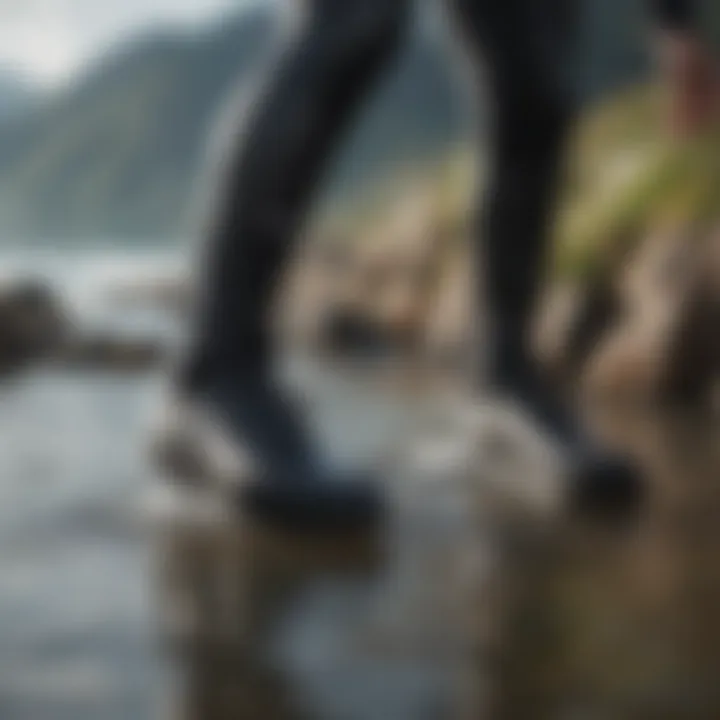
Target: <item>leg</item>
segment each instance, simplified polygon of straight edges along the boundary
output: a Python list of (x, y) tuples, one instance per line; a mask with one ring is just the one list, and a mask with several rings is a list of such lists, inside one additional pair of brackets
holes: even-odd
[(246, 498), (255, 510), (289, 521), (321, 522), (323, 517), (341, 523), (351, 515), (369, 515), (377, 505), (366, 492), (348, 483), (325, 482), (321, 463), (287, 401), (271, 380), (268, 314), (279, 279), (294, 248), (310, 202), (327, 163), (358, 106), (399, 46), (406, 18), (408, 0), (307, 0), (304, 23), (285, 52), (247, 121), (229, 161), (227, 176), (212, 223), (193, 347), (180, 377), (183, 391), (195, 402), (204, 403), (221, 423), (229, 436), (246, 446), (269, 482), (258, 483)]
[[(489, 314), (489, 379), (501, 389), (518, 390), (529, 382), (530, 371), (534, 370), (529, 343), (530, 327), (539, 283), (542, 275), (548, 241), (548, 227), (555, 200), (558, 170), (572, 112), (571, 88), (563, 80), (560, 69), (569, 61), (573, 22), (572, 0), (552, 0), (541, 5), (528, 0), (507, 0), (500, 4), (488, 0), (457, 0), (457, 5), (473, 50), (486, 59), (487, 79), (494, 111), (491, 128), (493, 153), (487, 194), (483, 203), (482, 222), (476, 238), (479, 274), (483, 279), (483, 299)], [(565, 426), (560, 417), (542, 417), (544, 421)], [(562, 427), (562, 432), (571, 432), (571, 427)]]
[(480, 306), (486, 306), (489, 314), (490, 344), (489, 379), (496, 389), (511, 395), (531, 417), (566, 450), (578, 480), (573, 487), (584, 496), (588, 490), (614, 503), (619, 492), (622, 504), (637, 491), (623, 464), (600, 453), (583, 433), (577, 419), (550, 390), (541, 376), (530, 347), (530, 329), (539, 282), (542, 277), (564, 143), (572, 116), (573, 96), (568, 69), (573, 67), (572, 54), (577, 3), (573, 0), (551, 0), (541, 3), (530, 0), (454, 0), (473, 52), (486, 60), (488, 85), (494, 106), (492, 137), (494, 151), (482, 226), (476, 236), (485, 296)]
[(222, 189), (209, 233), (209, 248), (203, 280), (197, 342), (184, 377), (188, 385), (202, 385), (206, 378), (242, 367), (255, 369), (268, 363), (267, 315), (278, 279), (294, 246), (309, 204), (326, 165), (360, 103), (397, 50), (405, 23), (407, 0), (306, 0), (307, 12), (293, 40), (286, 49), (253, 110), (237, 138), (235, 150), (230, 149), (226, 181)]

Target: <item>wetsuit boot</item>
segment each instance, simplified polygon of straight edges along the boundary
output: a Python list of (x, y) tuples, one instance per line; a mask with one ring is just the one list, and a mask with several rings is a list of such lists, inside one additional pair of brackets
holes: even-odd
[(383, 515), (380, 490), (366, 478), (342, 477), (328, 469), (305, 433), (302, 415), (272, 377), (269, 316), (281, 275), (286, 270), (315, 191), (326, 166), (358, 106), (397, 51), (406, 23), (406, 3), (402, 0), (308, 0), (298, 29), (277, 62), (230, 153), (211, 228), (192, 347), (181, 369), (179, 387), (187, 403), (211, 418), (224, 435), (250, 454), (255, 473), (252, 481), (240, 484), (237, 497), (247, 511), (268, 522), (314, 530), (353, 528), (374, 523)]

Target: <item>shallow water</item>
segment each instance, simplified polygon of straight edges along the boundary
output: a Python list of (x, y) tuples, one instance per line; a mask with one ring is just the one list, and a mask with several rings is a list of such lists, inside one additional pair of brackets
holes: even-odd
[[(156, 545), (147, 513), (148, 497), (156, 483), (143, 456), (148, 419), (163, 390), (159, 377), (41, 371), (0, 389), (0, 700), (0, 716), (5, 720), (33, 718), (157, 718), (157, 707), (164, 702), (167, 664), (159, 648), (158, 620), (163, 615), (154, 592), (154, 564)], [(413, 404), (391, 403), (379, 393), (374, 404), (364, 393), (356, 393), (351, 410), (342, 410), (349, 389), (325, 374), (324, 391), (316, 397), (324, 432), (335, 447), (337, 462), (382, 453), (408, 422)]]
[[(155, 485), (142, 456), (145, 421), (160, 392), (159, 378), (42, 373), (2, 389), (0, 400), (0, 716), (3, 720), (127, 718), (311, 718), (335, 720), (414, 720), (452, 718), (717, 718), (720, 710), (716, 681), (720, 667), (720, 542), (717, 429), (705, 418), (614, 415), (600, 419), (600, 426), (644, 460), (653, 479), (654, 494), (647, 514), (632, 532), (594, 533), (582, 528), (556, 527), (551, 533), (519, 533), (497, 524), (487, 532), (449, 498), (445, 507), (436, 499), (397, 519), (379, 544), (357, 541), (328, 547), (271, 539), (236, 526), (171, 523), (160, 534), (146, 516), (148, 492)], [(368, 382), (325, 371), (303, 375), (320, 411), (318, 424), (341, 460), (383, 455), (398, 444), (432, 403), (416, 391), (391, 383)]]
[(67, 376), (47, 373), (3, 389), (0, 398), (0, 617), (0, 717), (65, 719), (151, 717), (162, 669), (154, 651), (153, 612), (149, 588), (148, 547), (138, 526), (137, 503), (147, 476), (141, 460), (139, 418), (153, 387), (149, 379)]
[[(450, 483), (393, 485), (401, 494), (387, 531), (379, 537), (324, 544), (270, 537), (242, 524), (199, 520), (179, 512), (157, 513), (157, 480), (147, 468), (143, 452), (148, 418), (163, 389), (159, 376), (42, 371), (0, 387), (0, 719), (5, 720), (238, 720), (450, 720), (472, 718), (652, 720), (683, 718), (714, 720), (720, 716), (720, 562), (720, 427), (708, 418), (644, 413), (595, 412), (599, 428), (643, 461), (654, 490), (646, 513), (634, 528), (602, 533), (558, 523), (537, 527), (502, 516), (480, 517)], [(317, 431), (338, 463), (380, 459), (391, 468), (393, 454), (442, 408), (436, 386), (392, 372), (356, 373), (303, 364), (295, 366), (297, 385), (311, 397)], [(122, 313), (95, 300), (108, 277), (135, 276), (138, 260), (125, 267), (105, 256), (106, 273), (79, 270), (72, 258), (19, 258), (16, 266), (46, 271), (87, 323), (151, 333), (176, 331), (165, 319), (143, 310)], [(166, 268), (168, 260), (160, 256), (152, 268)]]

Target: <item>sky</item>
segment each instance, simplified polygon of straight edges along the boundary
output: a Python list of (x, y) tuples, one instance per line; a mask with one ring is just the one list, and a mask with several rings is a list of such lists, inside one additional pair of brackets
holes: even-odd
[(61, 84), (105, 49), (127, 37), (157, 24), (177, 24), (193, 26), (208, 21), (229, 10), (238, 10), (254, 0), (0, 0), (0, 70), (17, 71), (40, 83), (50, 86)]

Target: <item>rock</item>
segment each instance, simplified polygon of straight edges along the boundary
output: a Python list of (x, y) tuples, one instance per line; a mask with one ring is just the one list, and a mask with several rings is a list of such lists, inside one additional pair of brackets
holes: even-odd
[(433, 360), (453, 362), (468, 357), (472, 346), (472, 338), (477, 314), (474, 307), (474, 299), (477, 295), (471, 266), (465, 254), (459, 254), (450, 261), (441, 275), (438, 285), (435, 301), (430, 308), (425, 325), (425, 346), (429, 356)]
[(382, 258), (382, 282), (370, 288), (368, 296), (372, 314), (396, 349), (418, 352), (423, 351), (426, 341), (428, 319), (437, 300), (440, 285), (443, 279), (444, 251), (442, 233), (437, 221), (427, 210), (432, 207), (422, 196), (414, 202), (400, 207), (397, 216), (388, 228), (387, 239), (378, 250)]
[(276, 324), (282, 338), (292, 343), (337, 351), (352, 350), (352, 342), (347, 346), (344, 331), (337, 329), (343, 327), (345, 315), (353, 318), (359, 314), (358, 298), (362, 293), (360, 287), (360, 261), (357, 253), (347, 239), (334, 238), (330, 241), (317, 242), (305, 251), (298, 260), (284, 289), (276, 316)]
[(720, 376), (720, 337), (717, 330), (720, 325), (720, 233), (716, 233), (709, 238), (694, 273), (694, 284), (682, 306), (682, 315), (676, 327), (667, 355), (661, 390), (664, 399), (674, 403), (689, 404), (705, 403), (712, 400), (713, 392)]
[(623, 302), (623, 314), (588, 364), (584, 385), (590, 392), (641, 402), (654, 401), (693, 404), (708, 400), (720, 369), (720, 350), (716, 338), (720, 309), (720, 268), (711, 259), (718, 254), (718, 234), (698, 238), (688, 237), (687, 233), (671, 232), (648, 237), (637, 249), (617, 279)]
[(0, 372), (10, 372), (53, 354), (60, 345), (66, 333), (66, 316), (59, 300), (44, 283), (28, 280), (10, 282), (0, 289)]
[(75, 369), (87, 369), (120, 372), (132, 372), (143, 371), (157, 367), (168, 357), (168, 351), (159, 341), (148, 339), (126, 338), (109, 335), (80, 335), (71, 338), (58, 354), (57, 361), (61, 365)]
[(320, 310), (320, 326), (319, 339), (322, 347), (334, 353), (361, 354), (399, 350), (406, 348), (409, 341), (408, 325), (413, 321), (409, 319), (411, 299), (402, 281), (403, 261), (391, 247), (381, 243), (368, 247), (359, 246), (348, 258), (345, 265), (333, 272), (331, 281), (326, 283), (325, 304)]
[(536, 328), (535, 339), (539, 357), (555, 378), (575, 384), (595, 396), (628, 402), (666, 402), (697, 405), (710, 399), (720, 370), (720, 353), (716, 330), (720, 316), (720, 232), (703, 232), (694, 237), (686, 228), (671, 228), (646, 235), (625, 257), (623, 263), (609, 273), (597, 275), (585, 285), (578, 281), (555, 285), (546, 295)]
[(393, 348), (392, 338), (385, 333), (385, 329), (374, 319), (357, 307), (337, 305), (328, 309), (322, 321), (321, 347), (332, 354), (338, 354), (356, 356), (364, 356), (382, 354)]
[(396, 277), (386, 289), (382, 297), (378, 298), (372, 309), (372, 314), (375, 323), (381, 330), (386, 339), (386, 344), (395, 351), (408, 352), (419, 348), (422, 340), (422, 333), (425, 322), (425, 304), (421, 289), (415, 284), (415, 280), (410, 273), (406, 278)]
[(588, 359), (621, 312), (621, 305), (615, 289), (611, 283), (598, 281), (586, 284), (566, 282), (550, 288), (541, 304), (535, 329), (534, 341), (538, 358), (553, 378), (565, 384), (578, 379)]
[(422, 349), (428, 314), (437, 290), (439, 257), (443, 239), (430, 203), (423, 193), (410, 195), (394, 207), (379, 229), (364, 228), (353, 237), (321, 242), (315, 251), (301, 259), (299, 271), (283, 311), (291, 334), (303, 338), (314, 336), (320, 346), (327, 350), (343, 353), (407, 352)]

